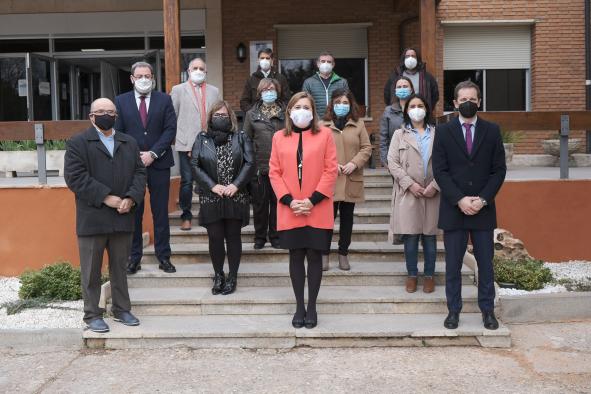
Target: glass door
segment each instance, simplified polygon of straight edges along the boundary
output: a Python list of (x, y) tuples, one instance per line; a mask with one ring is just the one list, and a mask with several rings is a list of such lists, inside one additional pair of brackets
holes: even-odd
[(28, 119), (29, 121), (38, 120), (52, 120), (57, 112), (57, 93), (55, 77), (56, 73), (56, 65), (54, 59), (41, 55), (30, 53), (26, 56), (27, 63), (26, 76)]
[(28, 119), (27, 106), (27, 98), (28, 94), (27, 89), (26, 60), (26, 56), (24, 55), (0, 55), (0, 121), (24, 121)]

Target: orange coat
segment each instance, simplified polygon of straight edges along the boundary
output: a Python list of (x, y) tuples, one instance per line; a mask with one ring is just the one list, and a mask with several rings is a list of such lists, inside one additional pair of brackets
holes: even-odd
[(279, 231), (308, 226), (323, 229), (333, 229), (334, 222), (333, 205), (333, 198), (337, 172), (336, 146), (330, 128), (322, 127), (316, 135), (308, 131), (303, 132), (302, 141), (303, 152), (302, 185), (300, 190), (297, 172), (297, 151), (299, 140), (299, 133), (293, 133), (289, 136), (285, 136), (283, 130), (276, 132), (273, 137), (270, 163), (269, 176), (273, 189), (278, 200), (289, 193), (296, 200), (308, 198), (316, 191), (328, 196), (312, 208), (310, 215), (296, 216), (290, 208), (284, 204), (277, 202), (277, 227)]

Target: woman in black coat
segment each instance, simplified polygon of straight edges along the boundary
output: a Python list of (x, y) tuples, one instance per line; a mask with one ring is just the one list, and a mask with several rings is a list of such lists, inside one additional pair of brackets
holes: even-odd
[[(213, 105), (208, 114), (208, 131), (198, 135), (192, 150), (191, 161), (194, 179), (198, 182), (200, 208), (198, 218), (200, 224), (207, 229), (209, 241), (209, 251), (215, 273), (212, 294), (230, 294), (235, 291), (237, 284), (237, 275), (242, 251), (241, 228), (248, 225), (250, 217), (249, 209), (250, 199), (247, 186), (255, 171), (254, 159), (251, 141), (245, 133), (237, 130), (236, 116), (227, 102), (219, 101)], [(223, 267), (226, 254), (223, 240), (226, 240), (229, 269), (229, 277), (225, 278)]]

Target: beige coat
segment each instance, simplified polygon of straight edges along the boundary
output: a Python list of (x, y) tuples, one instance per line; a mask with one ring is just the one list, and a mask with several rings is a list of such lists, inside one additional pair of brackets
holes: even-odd
[(358, 121), (348, 120), (343, 131), (339, 130), (332, 121), (326, 121), (324, 124), (332, 130), (337, 152), (337, 159), (339, 164), (342, 165), (352, 162), (357, 166), (357, 169), (349, 175), (339, 174), (335, 186), (334, 201), (342, 201), (355, 203), (364, 202), (364, 196), (363, 168), (371, 156), (372, 149), (368, 134), (364, 124), (363, 120), (359, 119)]
[[(435, 136), (435, 127), (431, 126), (431, 141), (429, 149), (429, 158), (427, 174), (425, 177), (424, 167), (417, 140), (411, 131), (403, 127), (394, 133), (388, 152), (388, 168), (395, 179), (393, 191), (393, 208), (390, 223), (390, 234), (415, 234), (436, 235), (438, 231), (437, 227), (439, 211), (439, 201), (440, 197), (439, 188), (433, 177), (431, 153)], [(410, 192), (409, 187), (415, 182), (425, 188), (431, 183), (438, 191), (433, 198), (417, 198)]]

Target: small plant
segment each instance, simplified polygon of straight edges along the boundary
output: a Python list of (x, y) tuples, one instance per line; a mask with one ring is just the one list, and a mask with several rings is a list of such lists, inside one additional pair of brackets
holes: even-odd
[[(0, 141), (0, 151), (35, 151), (37, 148), (35, 141), (31, 140), (8, 140), (6, 141)], [(66, 150), (66, 140), (49, 140), (45, 142), (46, 150)]]
[(501, 132), (502, 142), (507, 144), (510, 143), (516, 144), (520, 142), (524, 137), (523, 133), (519, 131), (513, 131), (501, 130)]
[(495, 256), (493, 261), (495, 273), (495, 279), (497, 282), (514, 283), (518, 289), (529, 290), (527, 291), (542, 289), (545, 284), (553, 280), (551, 270), (545, 266), (541, 260), (528, 259), (516, 260), (503, 259)]
[(52, 265), (48, 265), (37, 271), (27, 271), (20, 276), (21, 286), (19, 293), (20, 299), (30, 299), (39, 298), (53, 300), (77, 300), (82, 298), (80, 272), (79, 268), (75, 268), (68, 262), (63, 261)]

